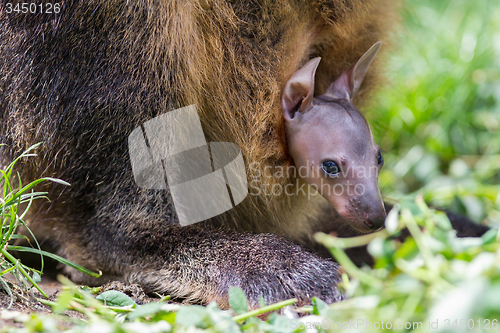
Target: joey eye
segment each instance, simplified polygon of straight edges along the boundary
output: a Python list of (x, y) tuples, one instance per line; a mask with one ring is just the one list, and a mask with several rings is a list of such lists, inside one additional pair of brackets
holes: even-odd
[(336, 162), (329, 160), (322, 163), (322, 169), (328, 174), (333, 176), (336, 175), (340, 172), (340, 168)]
[(378, 165), (381, 166), (384, 164), (384, 160), (382, 155), (381, 153), (379, 149), (377, 158), (378, 160)]

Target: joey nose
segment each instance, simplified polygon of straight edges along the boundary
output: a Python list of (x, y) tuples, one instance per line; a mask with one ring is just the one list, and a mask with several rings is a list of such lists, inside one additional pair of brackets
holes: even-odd
[(384, 216), (376, 215), (371, 215), (365, 214), (365, 224), (372, 230), (377, 230), (383, 227), (385, 220), (385, 213)]

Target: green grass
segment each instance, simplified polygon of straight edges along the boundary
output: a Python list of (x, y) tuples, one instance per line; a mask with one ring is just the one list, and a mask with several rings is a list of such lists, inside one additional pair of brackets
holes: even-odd
[[(26, 185), (23, 185), (20, 177), (13, 174), (16, 163), (23, 159), (36, 157), (36, 154), (29, 153), (37, 148), (41, 144), (35, 144), (8, 165), (4, 170), (0, 170), (0, 183), (3, 187), (0, 199), (0, 217), (1, 221), (0, 238), (0, 283), (4, 290), (13, 298), (11, 287), (6, 279), (6, 274), (10, 273), (28, 290), (34, 287), (46, 298), (49, 296), (40, 288), (38, 284), (41, 280), (44, 264), (44, 256), (57, 260), (67, 265), (94, 276), (100, 276), (88, 270), (59, 256), (41, 250), (37, 241), (24, 221), (24, 217), (34, 201), (42, 199), (49, 200), (46, 196), (47, 192), (35, 192), (34, 188), (38, 185), (43, 182), (49, 181), (69, 186), (69, 184), (61, 180), (47, 177), (36, 180)], [(10, 253), (11, 251), (28, 252), (40, 254), (41, 262), (41, 270), (34, 269), (23, 264)], [(18, 233), (18, 227), (24, 227), (27, 232), (31, 235), (35, 242), (36, 247), (16, 246), (10, 244), (14, 241), (21, 239), (29, 241), (25, 234)]]
[[(421, 195), (414, 201), (406, 200), (396, 205), (388, 218), (387, 229), (380, 233), (349, 239), (339, 239), (320, 233), (315, 236), (318, 241), (331, 249), (333, 254), (345, 270), (343, 286), (350, 299), (330, 306), (318, 299), (313, 299), (313, 304), (296, 310), (306, 316), (299, 319), (271, 313), (264, 319), (257, 317), (295, 303), (294, 299), (267, 306), (263, 304), (259, 310), (248, 311), (246, 298), (243, 292), (235, 287), (230, 289), (230, 311), (221, 311), (214, 302), (207, 306), (168, 304), (168, 297), (158, 302), (138, 305), (129, 297), (117, 291), (108, 291), (96, 297), (92, 289), (76, 286), (64, 278), (59, 278), (66, 286), (55, 302), (42, 300), (43, 303), (52, 307), (53, 314), (33, 314), (10, 313), (10, 317), (25, 325), (22, 329), (4, 329), (10, 332), (57, 332), (71, 327), (71, 332), (223, 332), (305, 332), (309, 329), (320, 328), (320, 332), (338, 332), (340, 326), (351, 327), (352, 320), (359, 324), (362, 332), (380, 331), (365, 325), (391, 325), (393, 329), (405, 325), (422, 327), (418, 332), (429, 332), (438, 331), (428, 329), (429, 325), (437, 325), (442, 329), (449, 327), (449, 332), (459, 332), (461, 327), (473, 328), (480, 333), (486, 326), (496, 332), (500, 318), (500, 249), (498, 230), (492, 230), (480, 238), (473, 239), (456, 237), (445, 214), (428, 208)], [(344, 253), (344, 248), (369, 243), (369, 251), (376, 259), (375, 268), (356, 268)], [(411, 235), (402, 243), (389, 237), (398, 234), (403, 227), (409, 228)], [(85, 316), (85, 320), (63, 315), (68, 310), (78, 311)], [(399, 332), (413, 331), (403, 328)]]
[(387, 163), (380, 176), (380, 186), (388, 197), (400, 198), (409, 193), (423, 190), (426, 200), (477, 220), (489, 223), (500, 220), (500, 201), (497, 196), (500, 177), (500, 4), (495, 0), (473, 1), (456, 0), (452, 1), (407, 1), (403, 29), (397, 35), (399, 42), (394, 53), (387, 63), (389, 85), (377, 95), (378, 106), (373, 110), (365, 111), (371, 120), (375, 138), (385, 152)]
[[(54, 314), (8, 314), (25, 327), (2, 330), (16, 332), (57, 332), (70, 328), (74, 332), (295, 332), (315, 331), (348, 332), (353, 321), (371, 322), (373, 329), (362, 327), (361, 332), (382, 331), (376, 326), (389, 323), (396, 332), (493, 332), (498, 331), (500, 316), (500, 240), (498, 232), (500, 212), (500, 3), (495, 0), (470, 1), (460, 0), (407, 0), (402, 29), (396, 33), (397, 44), (387, 64), (389, 84), (376, 95), (376, 106), (370, 110), (365, 110), (377, 141), (385, 152), (386, 165), (380, 176), (380, 185), (386, 198), (396, 203), (383, 232), (350, 239), (337, 239), (324, 234), (317, 234), (316, 239), (328, 247), (345, 270), (343, 286), (350, 299), (330, 306), (315, 298), (312, 305), (297, 310), (306, 316), (294, 319), (273, 313), (264, 318), (263, 313), (295, 303), (290, 300), (248, 312), (245, 295), (239, 289), (230, 289), (231, 311), (221, 311), (215, 303), (205, 307), (169, 304), (167, 299), (140, 306), (127, 296), (118, 292), (108, 292), (96, 298), (91, 289), (78, 287), (63, 279), (65, 288), (55, 301), (42, 301), (53, 308)], [(476, 239), (457, 239), (445, 214), (430, 208), (427, 204), (450, 209), (494, 228), (484, 236)], [(346, 256), (343, 249), (369, 243), (369, 250), (376, 260), (375, 268), (357, 268)], [(412, 235), (402, 242), (391, 237), (406, 227)], [(63, 315), (69, 309), (84, 314), (85, 320)], [(29, 275), (36, 272), (11, 260), (7, 269), (23, 267)], [(9, 218), (7, 225), (20, 219), (6, 211)], [(1, 238), (7, 242), (15, 237)], [(399, 322), (404, 328), (396, 329)]]

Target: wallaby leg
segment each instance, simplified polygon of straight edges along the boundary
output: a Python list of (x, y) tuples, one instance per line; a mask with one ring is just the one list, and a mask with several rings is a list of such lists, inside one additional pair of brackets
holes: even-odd
[(454, 230), (456, 230), (458, 237), (480, 237), (484, 234), (491, 228), (486, 227), (488, 226), (481, 225), (475, 222), (468, 218), (448, 211), (444, 211), (448, 217), (451, 223)]

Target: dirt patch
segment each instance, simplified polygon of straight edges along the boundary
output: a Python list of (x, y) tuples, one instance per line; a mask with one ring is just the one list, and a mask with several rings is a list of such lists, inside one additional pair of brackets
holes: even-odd
[[(10, 280), (4, 280), (5, 284), (4, 283), (0, 289), (0, 327), (9, 326), (18, 327), (22, 327), (22, 324), (13, 320), (21, 313), (28, 314), (32, 312), (45, 313), (51, 313), (50, 307), (42, 304), (36, 299), (44, 297), (38, 290), (34, 289), (27, 291), (23, 288), (22, 288), (18, 282)], [(55, 284), (47, 284), (45, 289), (43, 282), (39, 284), (42, 285), (42, 289), (51, 295), (48, 291), (49, 289), (52, 291), (52, 295), (51, 300), (55, 299), (55, 295), (62, 287)]]
[[(28, 291), (24, 288), (12, 277), (4, 281), (8, 288), (0, 286), (0, 327), (23, 327), (23, 323), (19, 321), (21, 315), (28, 315), (33, 312), (47, 314), (51, 314), (52, 312), (50, 307), (39, 302), (39, 299), (46, 299), (39, 291), (34, 288)], [(128, 295), (139, 305), (159, 300), (159, 298), (151, 297), (144, 292), (140, 285), (134, 284), (125, 284), (121, 282), (111, 282), (100, 287), (100, 293), (110, 290), (115, 290), (120, 291)], [(45, 293), (49, 295), (49, 301), (55, 301), (59, 292), (63, 289), (63, 284), (56, 280), (50, 276), (44, 276), (39, 285)], [(82, 314), (76, 311), (65, 311), (63, 315), (74, 318), (85, 318)], [(68, 323), (59, 322), (60, 325), (66, 326)], [(5, 290), (9, 288), (9, 293)]]

